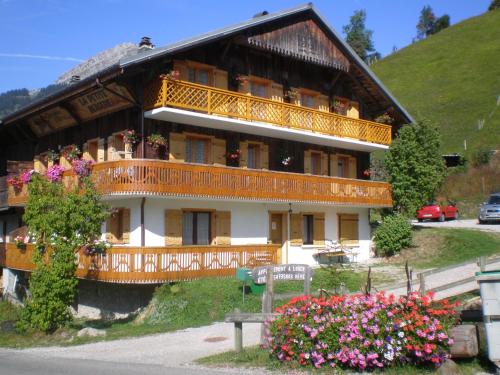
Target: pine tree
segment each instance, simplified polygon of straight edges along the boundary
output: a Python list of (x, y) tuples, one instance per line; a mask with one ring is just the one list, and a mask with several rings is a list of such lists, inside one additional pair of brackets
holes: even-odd
[(346, 35), (346, 40), (363, 61), (368, 61), (370, 56), (376, 56), (370, 53), (376, 52), (375, 51), (374, 45), (372, 40), (373, 30), (367, 30), (365, 25), (366, 19), (366, 10), (356, 10), (350, 18), (350, 24), (343, 27), (343, 31)]

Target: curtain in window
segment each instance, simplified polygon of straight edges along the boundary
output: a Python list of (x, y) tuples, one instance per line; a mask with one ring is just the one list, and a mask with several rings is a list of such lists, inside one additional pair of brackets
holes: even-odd
[(203, 140), (195, 140), (195, 147), (194, 152), (195, 150), (194, 158), (194, 162), (199, 163), (205, 163), (205, 146), (206, 142)]
[(193, 245), (193, 213), (191, 212), (184, 212), (183, 215), (183, 219), (182, 232), (183, 230), (182, 241), (183, 245)]
[(256, 162), (255, 164), (256, 157), (255, 153), (256, 151), (254, 146), (249, 144), (248, 149), (247, 164), (248, 168), (256, 168)]
[(207, 212), (201, 212), (197, 213), (197, 244), (200, 245), (209, 245), (209, 215), (211, 215)]

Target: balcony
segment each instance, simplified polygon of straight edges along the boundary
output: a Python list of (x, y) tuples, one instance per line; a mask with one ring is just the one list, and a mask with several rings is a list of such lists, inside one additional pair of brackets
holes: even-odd
[[(86, 279), (107, 282), (137, 284), (153, 284), (215, 276), (234, 276), (237, 267), (253, 267), (279, 263), (278, 254), (279, 245), (245, 245), (243, 246), (193, 246), (171, 247), (113, 247), (104, 254), (91, 256), (86, 256), (81, 252), (77, 253), (77, 265), (76, 276), (81, 279)], [(25, 249), (18, 249), (14, 243), (0, 244), (0, 265), (8, 268), (26, 271), (32, 271), (35, 267), (32, 261), (34, 248), (33, 244), (27, 244)]]
[[(122, 160), (99, 163), (93, 166), (92, 177), (99, 192), (106, 196), (118, 195), (141, 196), (145, 195), (170, 196), (189, 198), (204, 198), (214, 200), (227, 200), (265, 202), (286, 202), (374, 207), (392, 207), (392, 202), (390, 185), (384, 182), (380, 182), (313, 175), (208, 165), (182, 163), (145, 159), (126, 159)], [(27, 189), (16, 190), (9, 185), (9, 205), (14, 206), (23, 205), (27, 199)], [(62, 182), (69, 188), (77, 182), (77, 178), (72, 171), (66, 171)]]
[(283, 139), (287, 139), (369, 152), (378, 149), (385, 149), (391, 142), (391, 126), (317, 110), (295, 105), (234, 92), (178, 80), (158, 79), (145, 88), (145, 103), (146, 117), (162, 120), (268, 136)]
[(8, 192), (6, 178), (5, 176), (1, 177), (0, 178), (0, 211), (7, 208), (8, 206)]

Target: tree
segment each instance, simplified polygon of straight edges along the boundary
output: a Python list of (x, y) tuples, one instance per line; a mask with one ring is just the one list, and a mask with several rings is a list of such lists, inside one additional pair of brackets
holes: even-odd
[(438, 18), (436, 18), (435, 14), (430, 6), (424, 6), (421, 12), (417, 26), (417, 38), (421, 40), (431, 35), (435, 34), (444, 29), (450, 26), (450, 16), (446, 14)]
[(497, 10), (495, 9), (500, 9), (500, 0), (492, 0), (492, 1), (488, 9), (490, 11)]
[(428, 6), (424, 6), (421, 12), (417, 26), (417, 38), (421, 40), (433, 33), (436, 17), (431, 7), (427, 5)]
[(30, 235), (35, 240), (35, 249), (33, 257), (35, 268), (30, 277), (29, 288), (31, 296), (27, 301), (21, 315), (20, 328), (34, 328), (47, 332), (51, 332), (69, 322), (71, 318), (69, 307), (74, 301), (78, 283), (75, 276), (76, 266), (76, 253), (81, 247), (95, 243), (101, 234), (101, 226), (108, 216), (107, 206), (101, 202), (100, 197), (89, 178), (81, 178), (80, 182), (74, 190), (67, 192), (61, 182), (50, 182), (47, 178), (34, 174), (28, 186), (29, 195), (28, 200), (23, 218), (28, 227)]
[(372, 40), (373, 30), (367, 30), (365, 26), (366, 16), (366, 10), (356, 10), (350, 18), (350, 24), (343, 27), (343, 31), (346, 35), (346, 41), (363, 60), (367, 61), (369, 53), (376, 52)]
[(421, 121), (414, 124), (403, 126), (398, 133), (398, 137), (393, 142), (385, 158), (385, 163), (392, 189), (394, 206), (395, 210), (403, 214), (411, 216), (415, 214), (415, 211), (434, 195), (444, 178), (445, 166), (444, 161), (440, 154), (440, 137), (436, 126), (426, 121)]

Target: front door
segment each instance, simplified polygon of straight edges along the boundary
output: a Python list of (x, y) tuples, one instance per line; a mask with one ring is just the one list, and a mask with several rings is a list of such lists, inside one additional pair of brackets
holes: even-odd
[(281, 245), (283, 242), (283, 214), (276, 214), (274, 213), (270, 215), (270, 239), (272, 244), (277, 244)]

